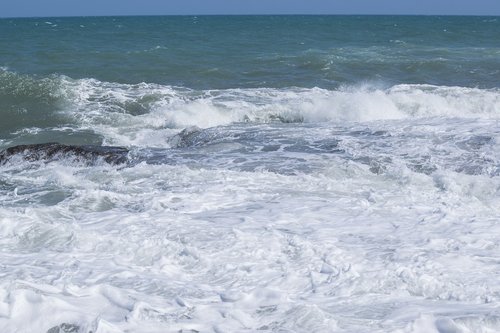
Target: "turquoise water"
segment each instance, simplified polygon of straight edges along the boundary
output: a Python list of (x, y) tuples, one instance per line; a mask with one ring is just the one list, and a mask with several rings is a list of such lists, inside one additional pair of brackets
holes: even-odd
[[(301, 332), (440, 333), (499, 332), (500, 167), (500, 17), (338, 16), (186, 16), (178, 17), (107, 17), (0, 19), (0, 332)], [(50, 143), (88, 146), (43, 145), (5, 149), (15, 145)], [(116, 166), (101, 157), (115, 152)]]
[(500, 20), (493, 17), (346, 16), (187, 16), (181, 17), (109, 17), (30, 19), (0, 19), (0, 65), (16, 73), (44, 76), (65, 75), (74, 79), (93, 78), (103, 81), (126, 83), (146, 82), (187, 87), (194, 89), (276, 87), (318, 87), (330, 89), (362, 82), (379, 82), (385, 85), (411, 83), (489, 88), (498, 87), (500, 40)]

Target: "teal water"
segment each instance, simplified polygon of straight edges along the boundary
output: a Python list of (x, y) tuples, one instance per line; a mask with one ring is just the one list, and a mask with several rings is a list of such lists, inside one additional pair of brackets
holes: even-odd
[(318, 87), (332, 89), (341, 85), (375, 81), (387, 85), (410, 83), (490, 88), (499, 86), (500, 50), (500, 19), (492, 17), (351, 16), (208, 16), (186, 17), (108, 17), (29, 19), (0, 19), (0, 65), (16, 73), (46, 76), (57, 74), (75, 78), (93, 78), (103, 81), (126, 83), (145, 82), (188, 87), (195, 89), (277, 87)]

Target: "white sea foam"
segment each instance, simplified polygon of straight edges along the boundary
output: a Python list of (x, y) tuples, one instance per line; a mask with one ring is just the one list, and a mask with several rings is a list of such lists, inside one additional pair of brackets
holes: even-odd
[(141, 146), (148, 145), (156, 146), (173, 133), (172, 129), (179, 129), (191, 126), (205, 128), (239, 122), (330, 122), (334, 123), (359, 122), (393, 119), (409, 119), (427, 117), (450, 117), (499, 119), (500, 115), (500, 92), (494, 88), (489, 90), (459, 87), (445, 87), (425, 85), (399, 85), (386, 89), (379, 89), (368, 86), (348, 87), (335, 90), (291, 88), (287, 89), (234, 89), (198, 91), (146, 83), (135, 85), (108, 83), (95, 80), (72, 80), (66, 79), (62, 87), (68, 101), (68, 112), (77, 120), (78, 124), (103, 134), (110, 143)]
[[(0, 332), (44, 332), (55, 327), (79, 327), (80, 332), (174, 332), (195, 330), (202, 332), (287, 331), (298, 332), (494, 332), (500, 329), (498, 310), (500, 290), (496, 277), (500, 272), (496, 257), (499, 250), (500, 177), (484, 168), (475, 173), (460, 170), (459, 166), (482, 160), (478, 166), (498, 166), (500, 132), (493, 119), (412, 118), (340, 125), (328, 124), (236, 124), (224, 127), (221, 134), (214, 129), (198, 131), (219, 143), (218, 132), (226, 140), (239, 140), (243, 148), (226, 151), (201, 147), (178, 156), (167, 155), (164, 164), (152, 165), (143, 162), (127, 168), (107, 166), (83, 167), (61, 161), (47, 164), (18, 161), (1, 167), (0, 245)], [(338, 153), (323, 147), (338, 141)], [(289, 165), (296, 173), (278, 172)], [(263, 144), (276, 149), (251, 148)]]

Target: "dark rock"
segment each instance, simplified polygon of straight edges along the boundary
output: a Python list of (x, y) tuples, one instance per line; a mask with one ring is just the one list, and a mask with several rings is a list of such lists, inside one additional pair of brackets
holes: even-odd
[(38, 144), (21, 145), (10, 147), (0, 152), (0, 165), (3, 165), (10, 161), (14, 156), (18, 156), (27, 161), (44, 161), (48, 162), (58, 160), (62, 158), (68, 158), (80, 163), (84, 163), (88, 165), (92, 165), (101, 160), (107, 163), (115, 165), (122, 164), (127, 162), (128, 149), (121, 147), (86, 145), (67, 145), (56, 143), (44, 143)]
[(51, 328), (45, 333), (77, 333), (80, 331), (80, 327), (77, 325), (65, 323), (63, 323), (59, 325)]
[(200, 128), (196, 126), (192, 126), (184, 129), (180, 132), (172, 137), (169, 141), (170, 145), (174, 148), (180, 148), (189, 147), (195, 145), (198, 140), (198, 138), (202, 132)]

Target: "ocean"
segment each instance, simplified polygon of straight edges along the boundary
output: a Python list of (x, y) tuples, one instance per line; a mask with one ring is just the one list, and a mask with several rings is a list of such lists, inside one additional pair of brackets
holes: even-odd
[(82, 333), (225, 332), (481, 333), (500, 332), (500, 17), (376, 16), (160, 16), (156, 17), (95, 17), (0, 19), (0, 332)]

